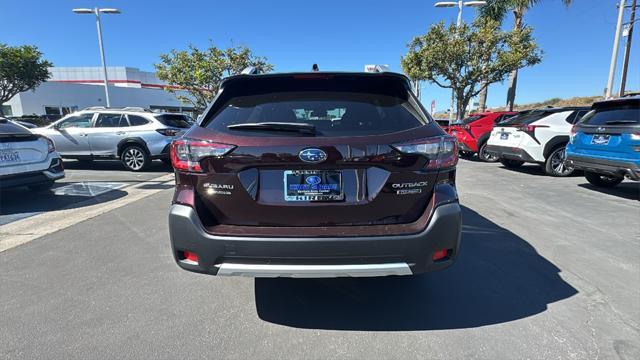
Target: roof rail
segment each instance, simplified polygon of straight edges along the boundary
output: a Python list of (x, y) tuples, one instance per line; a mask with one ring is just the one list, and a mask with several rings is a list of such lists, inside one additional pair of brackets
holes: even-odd
[(146, 108), (140, 107), (125, 107), (120, 110), (127, 111), (131, 111), (148, 112), (152, 112), (152, 110)]
[(104, 106), (89, 106), (91, 107), (87, 107), (81, 110), (99, 110), (108, 109)]
[(627, 97), (631, 97), (640, 95), (640, 92), (630, 92), (632, 93), (628, 93), (621, 96), (623, 98)]
[(249, 66), (242, 70), (241, 74), (246, 75), (252, 75), (259, 74), (259, 69), (253, 66)]

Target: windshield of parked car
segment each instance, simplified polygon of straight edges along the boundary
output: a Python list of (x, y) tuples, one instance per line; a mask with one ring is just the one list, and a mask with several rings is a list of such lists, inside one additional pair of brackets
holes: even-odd
[(614, 125), (618, 126), (623, 125), (638, 125), (640, 122), (640, 101), (636, 102), (631, 102), (624, 104), (618, 104), (611, 106), (604, 106), (593, 110), (584, 116), (580, 122), (581, 124), (592, 125)]
[(178, 128), (190, 128), (193, 123), (188, 120), (190, 119), (186, 116), (181, 114), (164, 114), (160, 115), (155, 115), (156, 119), (164, 125), (171, 127)]

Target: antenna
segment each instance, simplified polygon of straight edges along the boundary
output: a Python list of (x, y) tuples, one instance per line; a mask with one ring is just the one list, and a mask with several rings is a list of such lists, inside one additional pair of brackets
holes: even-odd
[(318, 72), (319, 70), (320, 72), (319, 67), (315, 62), (312, 66), (312, 71), (314, 72)]

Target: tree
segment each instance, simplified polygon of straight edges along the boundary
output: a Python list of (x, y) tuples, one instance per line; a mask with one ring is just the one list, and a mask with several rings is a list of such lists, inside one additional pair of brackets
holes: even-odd
[(515, 69), (536, 64), (541, 60), (541, 54), (531, 36), (531, 29), (525, 28), (508, 32), (500, 31), (498, 21), (489, 20), (475, 22), (471, 25), (464, 24), (459, 27), (453, 25), (445, 26), (443, 22), (433, 25), (426, 34), (414, 38), (408, 45), (409, 50), (406, 56), (401, 59), (403, 70), (413, 80), (427, 80), (443, 88), (451, 88), (455, 94), (457, 116), (458, 120), (464, 116), (469, 101), (481, 91), (476, 87), (483, 79), (489, 83), (502, 81), (509, 72)]
[[(480, 12), (480, 17), (483, 19), (489, 19), (501, 22), (509, 11), (512, 11), (514, 15), (514, 30), (522, 30), (526, 27), (523, 20), (525, 12), (529, 9), (540, 2), (540, 0), (487, 0), (487, 4), (481, 7)], [(518, 68), (511, 70), (509, 77), (509, 85), (506, 103), (506, 109), (512, 112), (515, 100), (518, 72)], [(572, 2), (572, 0), (561, 0), (565, 6), (569, 6)]]
[[(0, 43), (0, 105), (10, 100), (18, 93), (34, 89), (51, 76), (47, 69), (53, 65), (42, 58), (42, 53), (34, 46), (25, 45), (12, 47), (5, 44)], [(3, 115), (2, 107), (0, 107), (0, 116)]]
[(203, 110), (215, 95), (223, 78), (232, 75), (238, 74), (247, 67), (252, 66), (262, 72), (270, 72), (274, 67), (267, 62), (267, 58), (255, 56), (249, 48), (243, 46), (231, 47), (222, 50), (211, 43), (207, 49), (201, 50), (191, 44), (186, 51), (172, 50), (169, 54), (160, 54), (160, 63), (155, 64), (158, 77), (171, 85), (165, 89), (173, 93), (182, 90), (186, 91), (190, 96), (177, 95), (178, 99), (185, 103), (191, 104), (198, 110)]

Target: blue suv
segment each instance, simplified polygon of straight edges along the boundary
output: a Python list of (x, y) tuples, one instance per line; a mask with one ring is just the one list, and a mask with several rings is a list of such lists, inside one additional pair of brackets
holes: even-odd
[(601, 187), (612, 187), (618, 185), (625, 177), (636, 181), (640, 181), (640, 95), (634, 95), (612, 100), (597, 102), (592, 105), (591, 111), (584, 116), (581, 121), (574, 126), (570, 138), (570, 143), (567, 147), (567, 160), (572, 167), (583, 170), (586, 178), (591, 184)]

